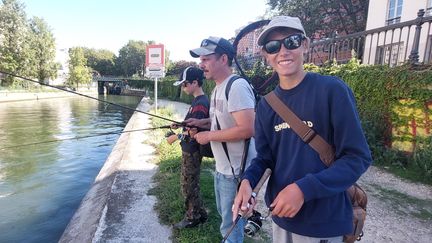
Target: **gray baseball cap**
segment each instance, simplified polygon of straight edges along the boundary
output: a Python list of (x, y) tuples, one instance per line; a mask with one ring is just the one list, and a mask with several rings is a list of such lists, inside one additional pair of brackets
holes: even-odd
[(227, 40), (223, 38), (219, 37), (210, 36), (209, 38), (203, 40), (201, 43), (200, 47), (195, 49), (190, 50), (190, 53), (192, 57), (196, 58), (202, 56), (204, 56), (216, 53), (225, 54), (232, 58), (236, 55), (236, 51), (234, 49), (233, 45)]

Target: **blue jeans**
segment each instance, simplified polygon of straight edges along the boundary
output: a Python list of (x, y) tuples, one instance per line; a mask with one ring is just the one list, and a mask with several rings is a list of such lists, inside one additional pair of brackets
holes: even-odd
[[(229, 176), (216, 172), (214, 179), (214, 183), (216, 202), (218, 212), (222, 219), (222, 222), (220, 226), (220, 231), (223, 238), (233, 224), (232, 213), (232, 207), (236, 193), (237, 187), (237, 180), (233, 176)], [(241, 218), (238, 223), (231, 233), (226, 242), (231, 243), (243, 242), (244, 235), (244, 231), (245, 219)]]

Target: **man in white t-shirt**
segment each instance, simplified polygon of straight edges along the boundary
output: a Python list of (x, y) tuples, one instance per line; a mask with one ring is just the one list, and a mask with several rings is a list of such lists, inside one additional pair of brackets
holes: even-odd
[[(215, 81), (216, 86), (212, 93), (210, 101), (210, 118), (201, 120), (193, 119), (186, 120), (187, 125), (210, 128), (210, 131), (199, 132), (195, 135), (195, 139), (201, 144), (205, 144), (210, 142), (216, 163), (216, 170), (214, 182), (217, 208), (222, 220), (220, 228), (222, 236), (225, 236), (227, 232), (233, 223), (231, 207), (232, 207), (240, 175), (240, 170), (243, 153), (245, 149), (245, 140), (254, 136), (255, 104), (255, 97), (251, 88), (247, 81), (241, 78), (234, 80), (228, 93), (228, 100), (225, 91), (228, 82), (233, 75), (231, 66), (235, 55), (235, 51), (231, 43), (224, 38), (214, 37), (210, 37), (201, 41), (201, 47), (189, 51), (193, 58), (200, 58), (200, 67), (204, 72), (206, 79)], [(233, 230), (226, 242), (243, 242), (243, 229), (245, 221), (242, 219)], [(255, 157), (255, 148), (253, 139), (251, 139), (248, 150), (248, 154), (245, 167), (249, 164), (250, 160)]]

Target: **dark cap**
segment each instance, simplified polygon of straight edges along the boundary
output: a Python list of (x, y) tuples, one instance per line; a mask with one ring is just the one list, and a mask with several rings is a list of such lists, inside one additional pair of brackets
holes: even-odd
[(195, 58), (212, 54), (217, 53), (223, 54), (227, 54), (229, 58), (233, 58), (236, 54), (236, 50), (235, 52), (233, 45), (227, 40), (223, 38), (210, 36), (209, 38), (203, 40), (201, 43), (200, 47), (195, 49), (191, 50), (190, 51), (191, 56)]
[(179, 80), (173, 83), (174, 86), (178, 86), (180, 85), (186, 81), (192, 82), (192, 81), (196, 80), (200, 83), (204, 78), (204, 73), (201, 69), (191, 66), (190, 66), (186, 68), (180, 76)]

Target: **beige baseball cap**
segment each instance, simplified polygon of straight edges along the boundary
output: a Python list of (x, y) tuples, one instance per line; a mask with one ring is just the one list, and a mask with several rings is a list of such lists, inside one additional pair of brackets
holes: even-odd
[(263, 30), (260, 34), (258, 38), (258, 45), (262, 45), (261, 46), (265, 44), (264, 41), (266, 40), (267, 36), (273, 29), (283, 27), (299, 30), (300, 31), (304, 34), (306, 34), (303, 25), (302, 25), (300, 20), (298, 17), (284, 16), (276, 16), (270, 21), (268, 25), (265, 26)]

